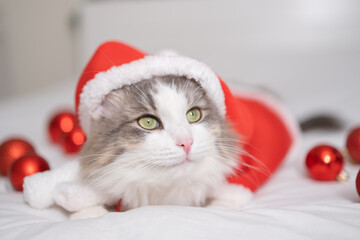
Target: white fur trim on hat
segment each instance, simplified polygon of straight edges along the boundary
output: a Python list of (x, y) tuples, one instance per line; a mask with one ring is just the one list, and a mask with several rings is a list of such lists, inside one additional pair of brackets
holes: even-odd
[(112, 91), (120, 88), (126, 85), (134, 84), (142, 80), (150, 79), (157, 76), (163, 76), (170, 75), (183, 76), (198, 81), (207, 92), (209, 97), (211, 98), (221, 114), (224, 116), (225, 112), (224, 94), (222, 90), (220, 82), (214, 72), (204, 64), (193, 59), (182, 56), (149, 55), (141, 59), (119, 66), (115, 66), (104, 72), (98, 73), (93, 79), (88, 81), (84, 87), (80, 96), (79, 115), (81, 125), (85, 133), (89, 134), (91, 118), (97, 107), (101, 105), (106, 95)]

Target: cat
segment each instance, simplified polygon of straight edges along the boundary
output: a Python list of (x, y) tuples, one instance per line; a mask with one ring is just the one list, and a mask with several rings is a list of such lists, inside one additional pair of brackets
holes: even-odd
[(252, 197), (254, 192), (267, 180), (283, 161), (295, 154), (298, 145), (299, 133), (297, 125), (291, 116), (278, 102), (266, 94), (258, 92), (235, 90), (233, 95), (226, 83), (207, 66), (196, 60), (176, 54), (148, 54), (126, 44), (115, 41), (109, 41), (100, 45), (88, 63), (79, 79), (75, 93), (75, 106), (80, 125), (87, 137), (79, 161), (69, 162), (60, 168), (26, 177), (24, 181), (24, 198), (33, 208), (44, 209), (55, 204), (73, 213), (70, 218), (85, 218), (101, 216), (108, 211), (105, 206), (121, 206), (121, 212), (148, 205), (173, 205), (241, 209)]
[[(244, 162), (241, 156), (250, 156), (242, 148), (244, 142), (230, 123), (227, 117), (219, 113), (219, 108), (214, 105), (214, 99), (196, 80), (182, 76), (166, 75), (143, 80), (114, 90), (105, 96), (102, 102), (91, 115), (90, 131), (78, 162), (73, 163), (77, 166), (69, 166), (67, 170), (60, 172), (64, 182), (59, 181), (51, 195), (56, 204), (73, 213), (71, 219), (98, 217), (108, 212), (106, 206), (114, 206), (121, 200), (121, 212), (148, 205), (173, 205), (241, 209), (254, 195), (249, 189), (237, 184), (229, 184), (226, 179), (233, 174), (238, 174), (244, 167), (253, 167)], [(328, 117), (315, 118), (302, 122), (303, 130), (317, 128), (315, 123), (322, 123), (333, 119)], [(270, 175), (265, 166), (259, 161), (261, 169), (254, 169), (262, 174)], [(34, 205), (38, 202), (26, 200)], [(63, 178), (63, 173), (69, 174)], [(72, 177), (74, 173), (79, 175)], [(66, 179), (72, 179), (68, 183)], [(257, 161), (256, 157), (251, 159)]]
[[(80, 157), (80, 182), (93, 195), (94, 203), (87, 202), (88, 209), (69, 207), (73, 211), (83, 211), (74, 218), (102, 215), (106, 212), (101, 204), (113, 205), (121, 199), (121, 211), (149, 205), (213, 206), (227, 208), (241, 208), (252, 195), (250, 191), (242, 187), (228, 184), (225, 178), (234, 173), (235, 169), (239, 167), (239, 157), (243, 152), (240, 146), (241, 136), (237, 135), (226, 118), (220, 114), (205, 90), (193, 79), (170, 75), (146, 79), (131, 85), (126, 85), (108, 94), (92, 116), (90, 131)], [(58, 187), (55, 201), (60, 205), (69, 210), (65, 203), (72, 200), (64, 200), (65, 195), (69, 197), (64, 191), (70, 191), (68, 186)], [(88, 192), (83, 195), (88, 197)]]

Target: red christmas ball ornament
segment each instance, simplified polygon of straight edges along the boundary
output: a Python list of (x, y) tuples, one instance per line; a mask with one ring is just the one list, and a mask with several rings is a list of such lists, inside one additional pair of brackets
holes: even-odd
[(22, 139), (18, 138), (13, 138), (7, 140), (1, 144), (0, 149), (0, 171), (1, 175), (7, 175), (8, 171), (9, 168), (14, 161), (20, 157), (26, 154), (31, 153), (35, 153), (35, 151), (32, 145), (28, 142)]
[(62, 143), (63, 140), (65, 136), (71, 132), (75, 127), (77, 125), (77, 121), (75, 116), (72, 112), (64, 111), (65, 112), (60, 112), (54, 115), (51, 119), (48, 126), (48, 130), (50, 138), (54, 143)]
[(309, 173), (312, 178), (323, 181), (328, 181), (335, 180), (336, 178), (343, 168), (344, 162), (342, 154), (335, 148), (331, 146), (327, 145), (318, 145), (310, 150), (306, 157), (306, 166)]
[(356, 163), (360, 163), (360, 127), (357, 127), (351, 131), (347, 138), (346, 145), (348, 152), (351, 157)]
[(28, 154), (21, 157), (14, 162), (9, 169), (8, 175), (14, 189), (21, 191), (23, 190), (23, 186), (24, 178), (33, 174), (40, 172), (45, 171), (50, 169), (48, 163), (41, 157), (34, 153), (32, 154)]
[(63, 144), (63, 146), (66, 153), (76, 153), (80, 151), (82, 147), (82, 146), (86, 140), (86, 137), (80, 126), (76, 126), (70, 133), (66, 135)]
[(360, 198), (360, 169), (359, 171), (356, 178), (356, 186), (357, 192)]

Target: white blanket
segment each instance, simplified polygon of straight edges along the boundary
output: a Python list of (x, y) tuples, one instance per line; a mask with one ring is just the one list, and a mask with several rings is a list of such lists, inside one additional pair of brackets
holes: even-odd
[[(346, 162), (345, 168), (351, 176), (347, 183), (314, 181), (307, 176), (304, 164), (304, 156), (310, 147), (325, 141), (339, 147), (344, 146), (347, 131), (335, 132), (322, 132), (307, 133), (304, 137), (301, 152), (299, 156), (284, 163), (275, 175), (255, 195), (254, 199), (241, 211), (226, 211), (202, 208), (167, 206), (158, 206), (144, 207), (121, 213), (114, 212), (97, 219), (77, 220), (69, 221), (68, 213), (56, 207), (43, 210), (33, 209), (25, 203), (21, 192), (15, 192), (6, 177), (0, 177), (0, 239), (7, 239), (173, 239), (319, 239), (358, 239), (360, 235), (360, 198), (356, 193), (355, 178), (360, 166)], [(76, 157), (63, 154), (60, 147), (51, 144), (47, 137), (47, 122), (54, 111), (64, 106), (72, 108), (75, 81), (65, 81), (60, 85), (17, 99), (11, 99), (0, 102), (0, 142), (13, 135), (27, 138), (31, 141), (39, 155), (43, 156), (50, 164), (51, 168), (56, 168), (69, 161), (73, 161)], [(349, 126), (357, 122), (360, 126), (360, 112), (355, 105), (345, 107), (341, 110), (351, 114), (346, 119)], [(349, 99), (345, 91), (336, 99)], [(354, 96), (353, 100), (360, 103), (360, 96)], [(334, 98), (329, 92), (328, 98)]]

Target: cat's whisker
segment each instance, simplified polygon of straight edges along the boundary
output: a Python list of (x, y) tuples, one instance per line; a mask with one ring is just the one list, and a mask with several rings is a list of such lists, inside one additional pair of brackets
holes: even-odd
[[(229, 153), (234, 153), (236, 155), (246, 153), (245, 151), (240, 149), (240, 148), (231, 147), (220, 145), (216, 145), (214, 146), (221, 148), (217, 150), (224, 151), (225, 151)], [(208, 151), (214, 149), (211, 147), (205, 147), (205, 151)]]
[(217, 140), (222, 141), (222, 140), (226, 141), (237, 142), (245, 142), (243, 141), (239, 138), (231, 138), (217, 137)]
[[(144, 173), (145, 175), (147, 171), (148, 172), (155, 166), (149, 165), (138, 165), (135, 167), (129, 168), (129, 170), (128, 174), (133, 174), (143, 176)], [(109, 173), (105, 173), (107, 174), (102, 175), (98, 181), (96, 182), (100, 182), (97, 185), (105, 184), (110, 183), (117, 180), (118, 179), (108, 179), (106, 182), (105, 178), (109, 175)], [(125, 177), (126, 179), (126, 176)], [(121, 182), (121, 179), (120, 180)]]
[(190, 80), (188, 77), (185, 81), (185, 86), (183, 86), (183, 91), (186, 92), (187, 92), (190, 81)]
[(229, 150), (239, 152), (245, 152), (245, 151), (238, 147), (230, 146), (232, 145), (227, 146), (222, 144), (213, 144), (216, 146), (224, 150)]
[[(240, 165), (239, 170), (241, 170), (241, 167), (245, 166), (261, 173), (268, 176), (272, 173), (271, 172), (265, 164), (261, 161), (249, 153), (245, 151), (240, 148), (234, 147), (230, 145), (220, 145), (221, 148), (227, 150), (225, 151), (230, 152), (234, 154), (236, 159), (238, 158), (238, 155), (242, 155), (248, 157), (253, 161), (254, 161), (257, 166), (253, 166), (255, 165), (245, 163), (244, 161), (240, 162)], [(220, 155), (219, 157), (223, 158), (224, 160), (228, 160), (226, 159)], [(211, 150), (205, 148), (204, 151), (206, 151)]]
[[(146, 164), (133, 166), (132, 167), (130, 163), (128, 166), (124, 165), (120, 166), (112, 166), (103, 168), (96, 171), (88, 178), (90, 181), (92, 186), (95, 186), (97, 182), (101, 181), (101, 185), (102, 184), (104, 183), (103, 179), (115, 172), (117, 172), (119, 167), (121, 168), (125, 168), (130, 167), (129, 169), (130, 171), (134, 171), (143, 168), (149, 168), (149, 165), (151, 168), (151, 164), (149, 163)], [(113, 167), (111, 170), (107, 171), (107, 168), (111, 168), (109, 167)], [(97, 175), (98, 173), (98, 177), (93, 178), (94, 175)], [(111, 182), (111, 181), (112, 180), (108, 181)]]
[(258, 176), (253, 172), (249, 173), (252, 175), (250, 176), (249, 174), (245, 174), (245, 172), (244, 171), (240, 169), (240, 170), (237, 171), (243, 173), (243, 175), (242, 176), (252, 183), (252, 184), (256, 186), (260, 184), (260, 181)]
[[(153, 103), (155, 106), (155, 103), (153, 99), (146, 94), (135, 84), (130, 84), (133, 86), (139, 91), (140, 91), (142, 95), (144, 98), (144, 99), (141, 100), (144, 101), (146, 99)], [(145, 102), (146, 105), (149, 103)]]
[(80, 160), (84, 158), (95, 157), (116, 157), (120, 155), (109, 154), (103, 153), (105, 154), (90, 154), (81, 156), (76, 158), (78, 160)]
[[(161, 149), (157, 151), (156, 150), (156, 155), (159, 156), (164, 156), (179, 157), (179, 155), (175, 153), (171, 153), (173, 152), (169, 149)], [(128, 153), (135, 154), (143, 154), (144, 152), (144, 150), (129, 150)], [(107, 150), (110, 151), (115, 151), (119, 149), (115, 147), (111, 148), (108, 147)], [(121, 156), (121, 154), (117, 155), (105, 154), (102, 155), (105, 156), (112, 156), (117, 157)], [(88, 156), (90, 155), (85, 155), (82, 157)], [(95, 156), (96, 156), (96, 154), (92, 155)], [(150, 153), (148, 154), (152, 154), (154, 153)], [(101, 156), (100, 153), (99, 156)], [(137, 156), (138, 158), (138, 155)]]
[(245, 167), (251, 169), (252, 169), (267, 176), (270, 176), (271, 174), (271, 173), (267, 168), (259, 167), (253, 165), (248, 163), (242, 162), (240, 162), (239, 167), (241, 169), (243, 169)]
[[(234, 173), (239, 172), (245, 173), (248, 171), (249, 171), (248, 173), (243, 175), (244, 177), (248, 179), (254, 184), (260, 184), (259, 175), (254, 173), (257, 172), (258, 172), (266, 176), (270, 176), (271, 174), (270, 172), (265, 169), (257, 167), (247, 163), (243, 162), (241, 162), (236, 166), (232, 166), (233, 169), (236, 170)], [(251, 170), (246, 170), (246, 168), (250, 169)]]
[(265, 171), (269, 173), (271, 173), (271, 172), (267, 166), (260, 160), (251, 154), (247, 152), (244, 153), (245, 156), (250, 158), (251, 160), (255, 162), (255, 165), (259, 165), (259, 167), (260, 167)]

